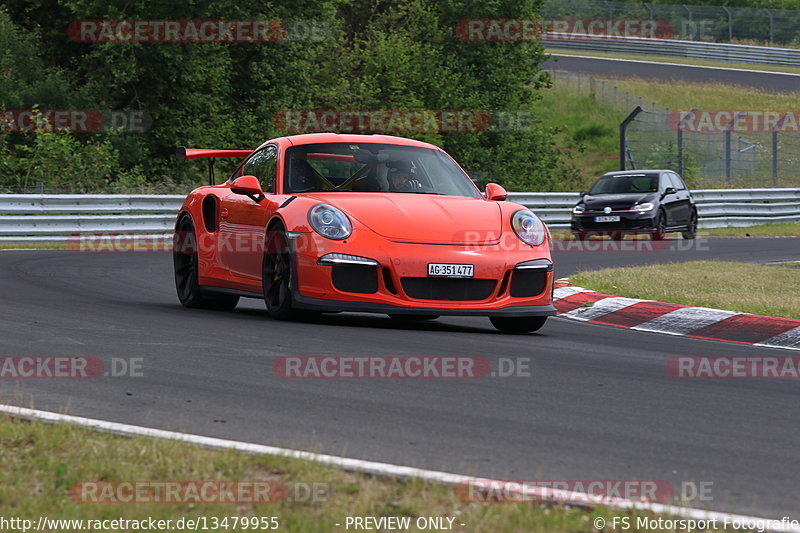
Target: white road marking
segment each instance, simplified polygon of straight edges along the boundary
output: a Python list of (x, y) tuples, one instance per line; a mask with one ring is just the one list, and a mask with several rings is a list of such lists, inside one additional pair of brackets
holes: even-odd
[(777, 347), (789, 349), (800, 350), (800, 327), (798, 327), (793, 329), (768, 339), (760, 343), (755, 344), (756, 346), (773, 347)]
[(584, 307), (576, 309), (560, 315), (571, 318), (584, 321), (592, 320), (610, 313), (613, 313), (620, 310), (635, 304), (645, 301), (645, 300), (617, 297), (611, 297), (597, 301), (590, 307)]
[(736, 312), (699, 307), (687, 307), (678, 309), (655, 318), (631, 328), (637, 330), (644, 331), (677, 334), (683, 335), (733, 316), (740, 314)]
[(553, 296), (555, 300), (563, 299), (574, 294), (585, 292), (589, 292), (590, 290), (575, 286), (567, 286), (565, 287), (561, 287), (554, 289)]

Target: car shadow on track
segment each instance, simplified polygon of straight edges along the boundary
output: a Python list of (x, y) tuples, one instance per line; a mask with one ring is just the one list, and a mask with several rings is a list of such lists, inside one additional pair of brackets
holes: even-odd
[[(268, 315), (266, 309), (259, 309), (253, 306), (240, 306), (232, 311), (223, 311), (199, 309), (185, 309), (178, 304), (154, 303), (149, 306), (174, 311), (178, 316), (207, 317), (212, 318), (218, 325), (220, 321), (239, 321), (248, 320), (287, 325), (287, 327), (309, 325), (343, 327), (360, 327), (378, 329), (454, 333), (471, 333), (507, 335), (496, 330), (485, 317), (445, 317), (434, 320), (406, 320), (393, 318), (380, 314), (354, 313), (333, 313), (313, 314), (290, 321), (282, 322), (271, 319)], [(455, 324), (447, 320), (471, 321), (476, 324)], [(521, 335), (526, 336), (542, 336), (538, 332)]]

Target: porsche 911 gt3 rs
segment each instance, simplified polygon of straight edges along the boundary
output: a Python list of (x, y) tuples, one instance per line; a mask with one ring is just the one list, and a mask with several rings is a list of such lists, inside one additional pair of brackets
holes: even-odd
[(173, 255), (178, 298), (185, 307), (233, 309), (241, 297), (264, 298), (269, 315), (278, 320), (289, 319), (302, 312), (376, 312), (402, 319), (432, 319), (444, 315), (487, 316), (499, 331), (522, 332), (538, 330), (555, 311), (551, 301), (554, 276), (547, 227), (531, 210), (506, 200), (507, 194), (501, 186), (490, 183), (482, 193), (453, 159), (441, 149), (430, 144), (393, 136), (320, 133), (271, 139), (254, 150), (196, 150), (179, 148), (180, 158), (242, 157), (242, 162), (225, 183), (198, 188), (188, 195), (177, 218)]

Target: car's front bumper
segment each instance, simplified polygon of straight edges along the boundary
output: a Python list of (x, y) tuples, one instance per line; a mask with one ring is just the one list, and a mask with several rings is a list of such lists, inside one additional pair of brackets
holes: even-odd
[(325, 300), (305, 297), (295, 294), (294, 299), (295, 307), (299, 309), (324, 312), (351, 312), (380, 313), (402, 315), (477, 316), (504, 317), (541, 316), (552, 316), (557, 314), (556, 308), (551, 304), (535, 306), (514, 306), (501, 309), (472, 308), (412, 307), (377, 303), (335, 300)]
[[(557, 314), (552, 302), (554, 271), (547, 242), (535, 248), (512, 240), (489, 244), (431, 244), (395, 242), (368, 232), (362, 232), (343, 241), (332, 241), (313, 233), (303, 233), (293, 240), (293, 253), (297, 268), (293, 285), (295, 305), (299, 308), (333, 312), (338, 311), (468, 316), (545, 316)], [(473, 278), (436, 278), (428, 276), (428, 263), (465, 264), (475, 265)], [(320, 263), (320, 258), (329, 253), (340, 253), (374, 260), (377, 266), (334, 266)]]
[(571, 220), (571, 230), (575, 232), (601, 234), (619, 232), (642, 233), (651, 233), (655, 231), (655, 211), (642, 213), (638, 213), (627, 211), (614, 211), (608, 215), (620, 216), (619, 222), (595, 222), (595, 217), (602, 216), (609, 216), (601, 212), (594, 212), (586, 214), (576, 215), (573, 214)]

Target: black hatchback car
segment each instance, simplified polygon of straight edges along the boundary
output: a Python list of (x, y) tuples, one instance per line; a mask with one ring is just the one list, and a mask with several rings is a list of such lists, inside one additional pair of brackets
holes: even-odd
[(695, 239), (698, 217), (695, 202), (681, 177), (671, 170), (637, 170), (607, 173), (598, 179), (590, 189), (581, 193), (581, 200), (572, 210), (571, 227), (573, 235), (580, 240), (593, 235), (608, 235), (620, 240), (625, 234), (648, 233), (655, 240), (663, 240), (667, 232), (681, 232), (684, 239)]

